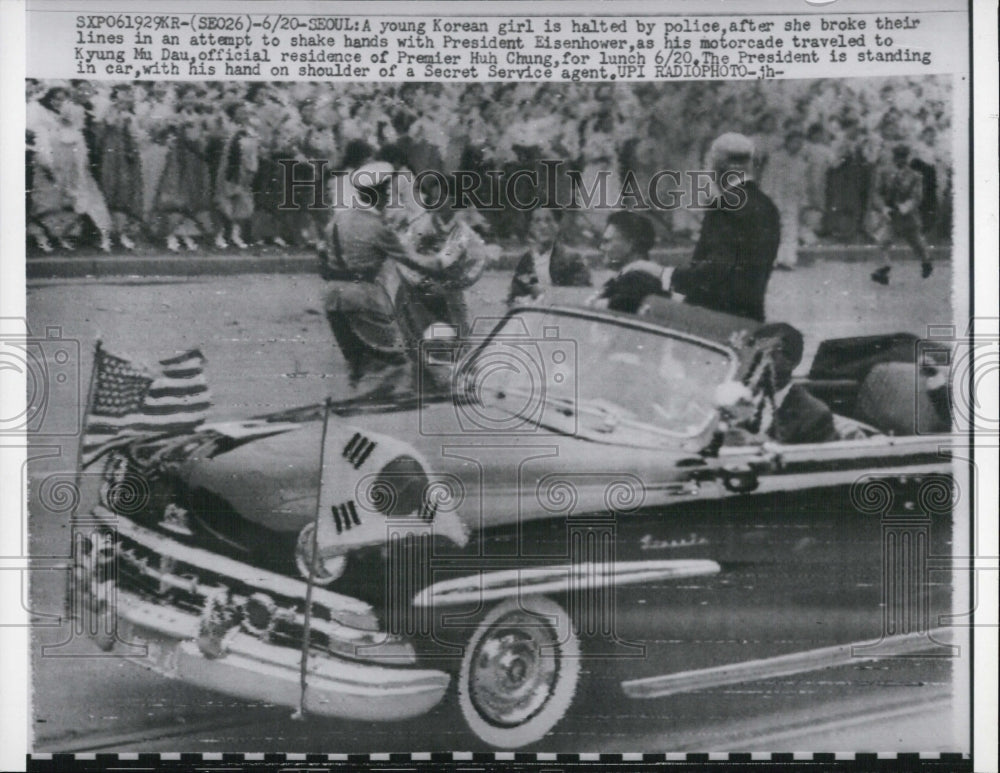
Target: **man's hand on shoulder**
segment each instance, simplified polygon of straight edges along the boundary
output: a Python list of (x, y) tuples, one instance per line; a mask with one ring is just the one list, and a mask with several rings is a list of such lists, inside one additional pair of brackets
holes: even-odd
[(665, 267), (659, 264), (649, 260), (638, 260), (630, 263), (625, 266), (620, 273), (623, 275), (633, 272), (641, 272), (660, 279), (661, 286), (664, 291), (669, 291), (673, 272), (673, 267)]
[(637, 271), (657, 276), (662, 272), (663, 268), (661, 265), (649, 260), (636, 260), (624, 266), (620, 273), (625, 274), (633, 271)]

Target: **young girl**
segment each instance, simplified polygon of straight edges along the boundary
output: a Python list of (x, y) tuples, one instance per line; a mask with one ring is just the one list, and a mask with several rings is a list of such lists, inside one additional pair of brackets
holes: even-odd
[[(82, 216), (88, 217), (100, 233), (100, 251), (110, 252), (111, 218), (100, 189), (90, 171), (86, 142), (69, 99), (68, 89), (55, 87), (48, 90), (39, 102), (39, 109), (28, 110), (28, 128), (33, 138), (33, 186), (31, 218), (65, 250), (75, 249), (72, 239), (79, 234)], [(44, 250), (48, 239), (44, 243), (35, 237)]]
[(188, 251), (196, 251), (198, 247), (195, 237), (212, 231), (212, 182), (206, 154), (208, 139), (201, 94), (193, 88), (179, 95), (179, 109), (172, 121), (162, 130), (161, 137), (168, 149), (165, 164), (157, 191), (154, 209), (166, 234), (166, 247), (173, 252), (179, 252), (182, 243)]
[(216, 179), (216, 203), (220, 217), (224, 221), (216, 237), (215, 246), (222, 250), (228, 247), (225, 232), (228, 224), (230, 241), (239, 249), (245, 249), (247, 245), (242, 238), (241, 225), (254, 215), (254, 204), (252, 184), (258, 169), (258, 139), (253, 120), (244, 104), (237, 103), (227, 107), (227, 113), (232, 125), (231, 134), (224, 144)]

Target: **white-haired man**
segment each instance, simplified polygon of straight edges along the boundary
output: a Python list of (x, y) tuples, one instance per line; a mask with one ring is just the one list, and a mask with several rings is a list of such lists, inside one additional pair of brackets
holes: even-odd
[(699, 240), (689, 265), (673, 268), (665, 268), (649, 261), (638, 261), (626, 266), (622, 274), (637, 270), (659, 276), (664, 290), (682, 294), (687, 303), (763, 322), (766, 290), (780, 244), (780, 217), (774, 203), (760, 190), (753, 178), (754, 147), (752, 141), (742, 134), (724, 133), (713, 142), (708, 154), (708, 163), (717, 176), (718, 194), (704, 219)]

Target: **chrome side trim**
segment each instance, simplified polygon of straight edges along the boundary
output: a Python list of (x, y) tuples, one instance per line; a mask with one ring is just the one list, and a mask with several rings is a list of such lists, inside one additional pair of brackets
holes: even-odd
[(754, 490), (753, 494), (763, 494), (776, 492), (809, 490), (814, 488), (852, 485), (863, 474), (885, 478), (918, 477), (926, 475), (945, 474), (951, 472), (951, 461), (942, 464), (908, 465), (878, 469), (870, 467), (860, 467), (826, 472), (822, 471), (813, 471), (798, 473), (778, 473), (762, 472), (759, 479), (759, 486)]
[[(762, 445), (765, 453), (779, 455), (786, 462), (812, 461), (821, 462), (836, 460), (891, 459), (918, 455), (926, 457), (927, 463), (933, 463), (943, 469), (950, 468), (952, 461), (950, 449), (940, 435), (889, 436), (880, 434), (872, 437), (858, 439), (838, 440), (822, 443), (811, 443), (784, 445), (768, 441)], [(720, 450), (720, 456), (725, 456)]]
[(888, 657), (910, 655), (931, 649), (949, 647), (955, 631), (951, 628), (938, 628), (927, 632), (885, 637), (880, 640), (850, 643), (792, 653), (771, 658), (741, 662), (721, 666), (624, 681), (620, 684), (626, 697), (637, 699), (647, 699), (793, 675), (823, 669), (870, 661)]
[(715, 561), (703, 559), (660, 560), (616, 562), (609, 565), (596, 563), (562, 564), (541, 567), (483, 572), (436, 583), (420, 591), (413, 599), (413, 605), (418, 607), (459, 605), (521, 596), (560, 593), (592, 587), (616, 587), (668, 579), (677, 579), (716, 574), (721, 570)]

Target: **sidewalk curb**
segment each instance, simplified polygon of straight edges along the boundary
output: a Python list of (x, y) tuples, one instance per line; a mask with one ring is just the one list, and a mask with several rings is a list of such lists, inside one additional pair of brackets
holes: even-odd
[[(243, 274), (319, 274), (316, 256), (309, 252), (295, 252), (288, 254), (225, 254), (87, 255), (30, 257), (26, 261), (26, 276), (27, 280), (44, 279), (131, 276), (211, 276)], [(883, 252), (875, 245), (823, 246), (799, 249), (800, 264), (806, 266), (820, 260), (835, 260), (845, 262), (875, 262)], [(650, 258), (664, 265), (674, 266), (686, 263), (690, 258), (692, 246), (653, 250)], [(493, 270), (512, 271), (525, 249), (507, 252), (489, 268)], [(939, 261), (950, 260), (951, 247), (931, 247), (932, 259)], [(913, 260), (912, 250), (895, 248), (889, 252), (893, 260)], [(598, 253), (593, 250), (579, 250), (590, 266), (598, 266)]]

